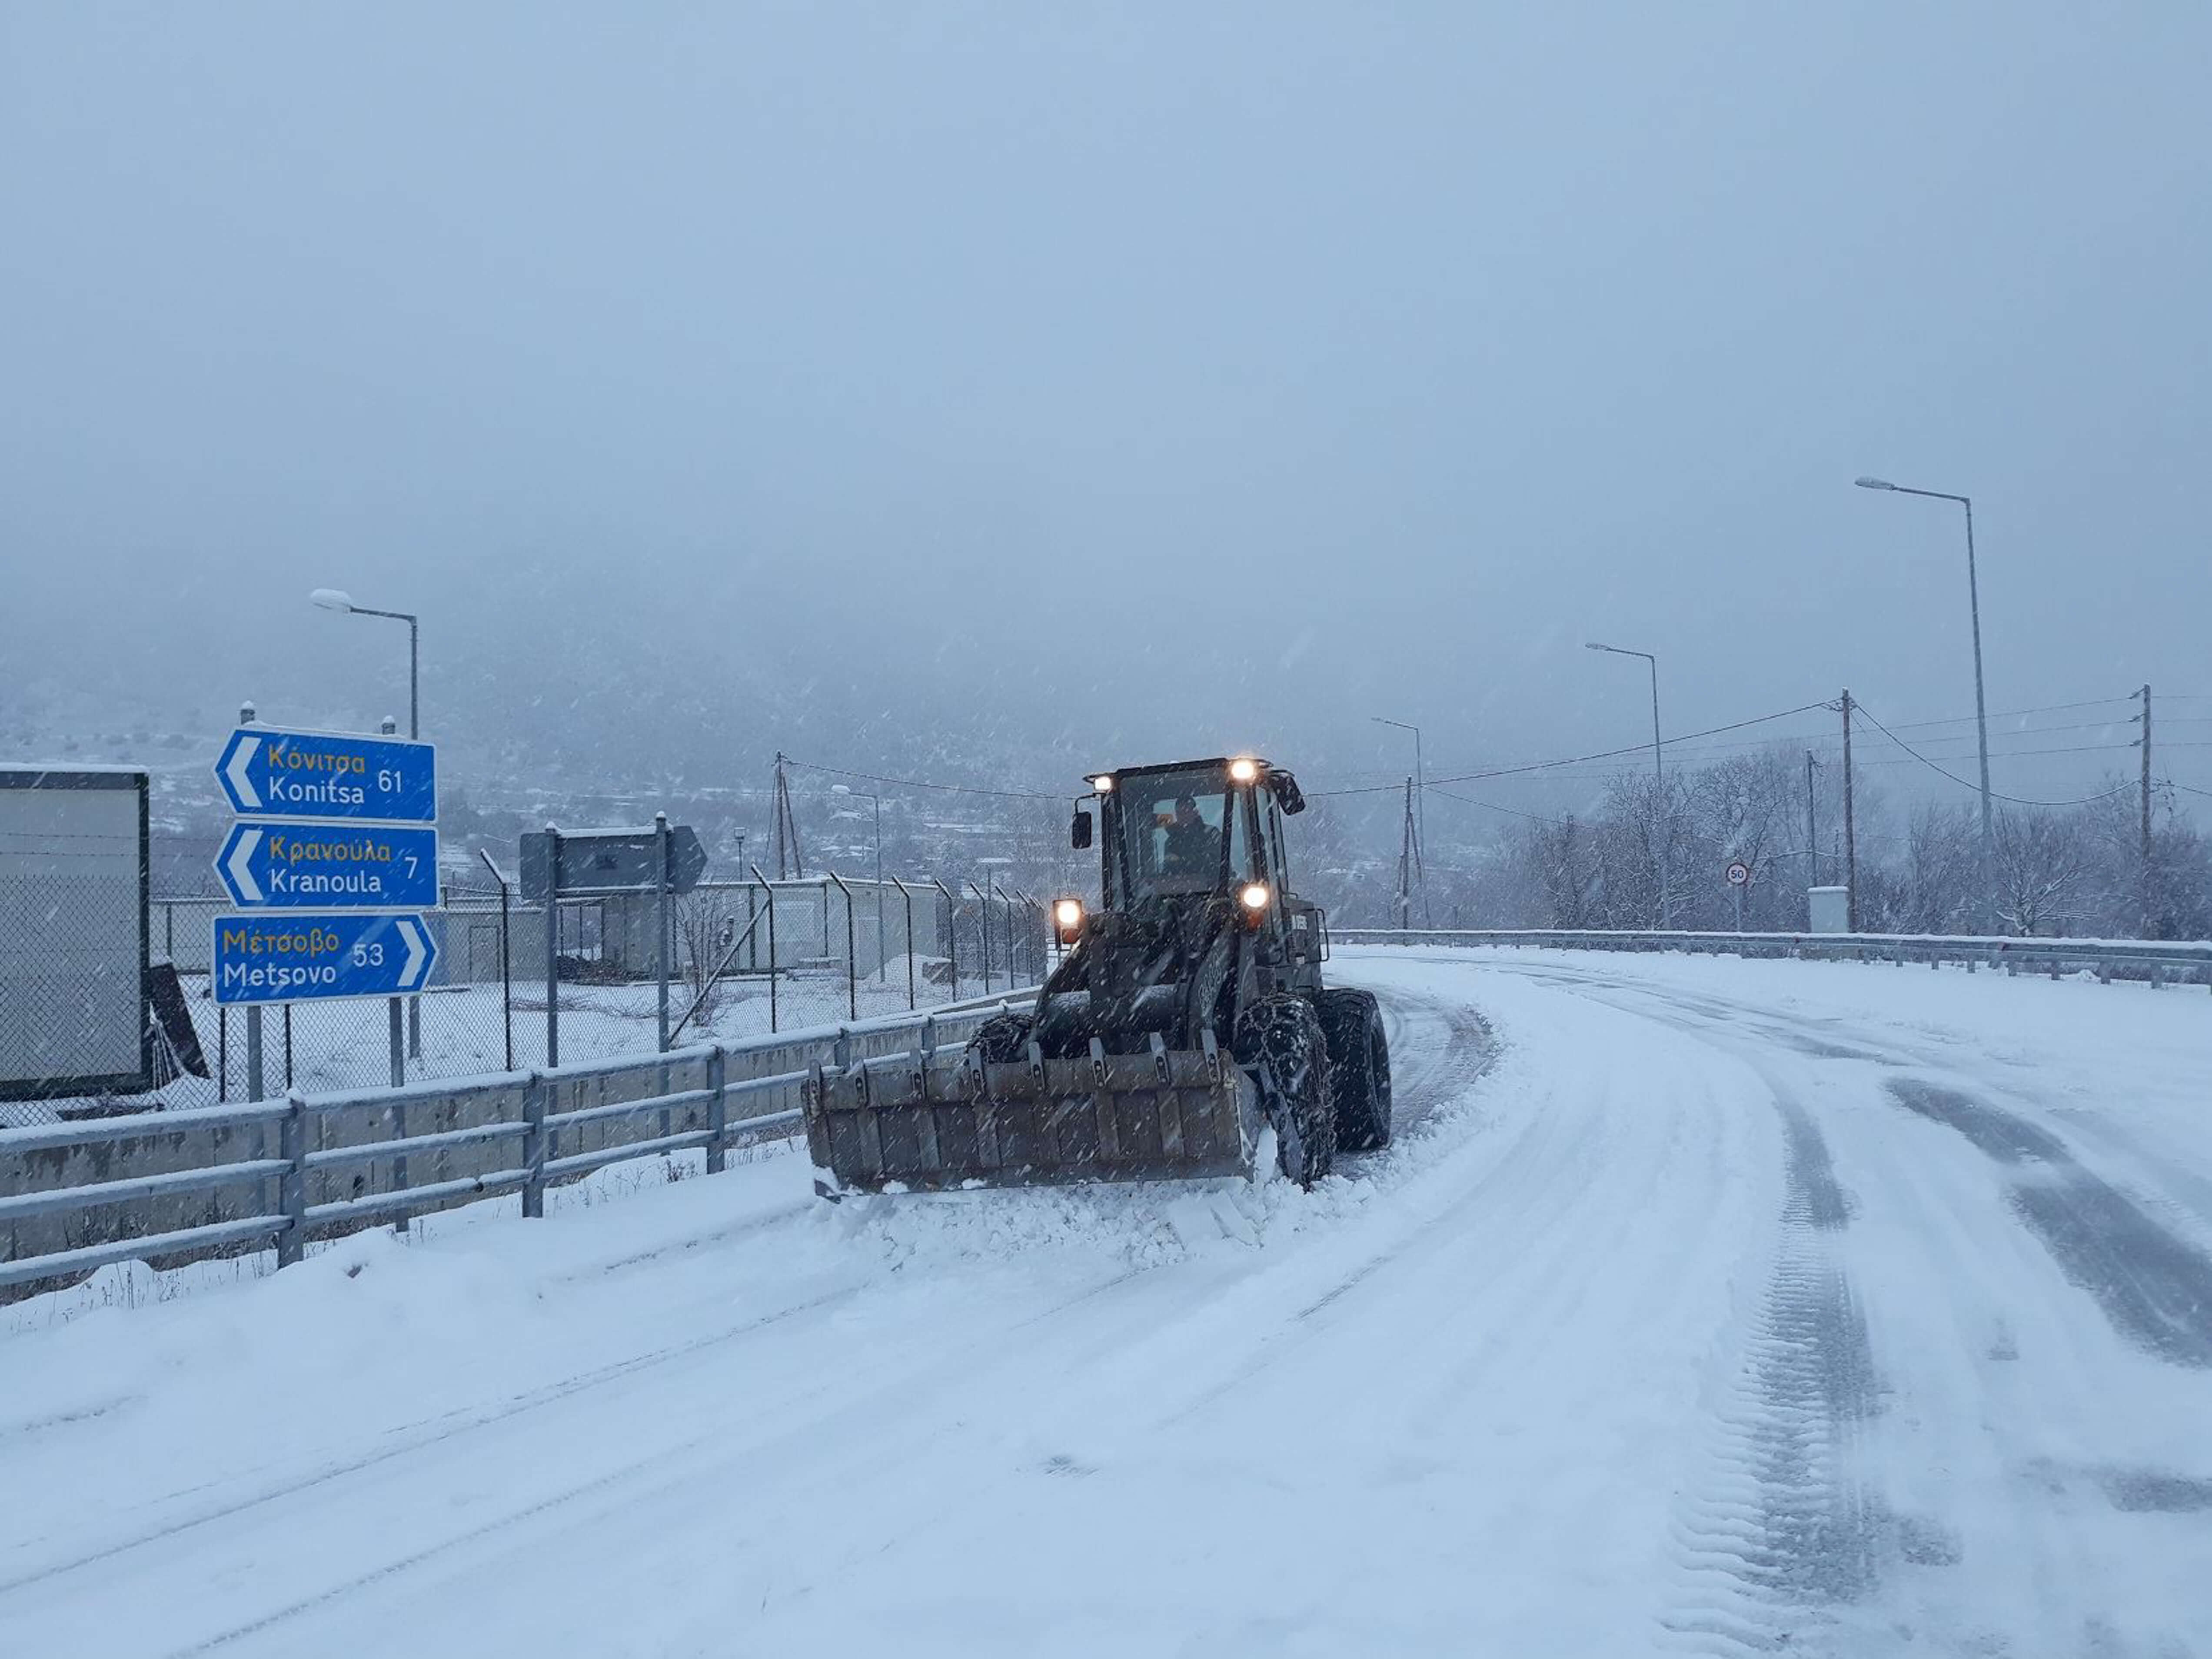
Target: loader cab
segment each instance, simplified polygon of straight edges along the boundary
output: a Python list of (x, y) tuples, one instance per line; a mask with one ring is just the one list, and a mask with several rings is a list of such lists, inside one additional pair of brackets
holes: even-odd
[[(1304, 806), (1293, 779), (1253, 757), (1223, 757), (1165, 767), (1127, 769), (1093, 777), (1103, 908), (1109, 911), (1139, 909), (1152, 902), (1213, 895), (1233, 896), (1255, 882), (1267, 884), (1272, 897), (1286, 890), (1289, 874), (1281, 821), (1286, 800)], [(1091, 823), (1079, 818), (1075, 844), (1090, 845)]]

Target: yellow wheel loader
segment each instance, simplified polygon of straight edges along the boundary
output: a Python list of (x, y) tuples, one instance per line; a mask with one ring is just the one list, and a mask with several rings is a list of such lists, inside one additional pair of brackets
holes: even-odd
[(1099, 905), (1057, 900), (1053, 920), (1066, 951), (1028, 1011), (986, 1021), (957, 1056), (909, 1055), (813, 1071), (803, 1095), (817, 1192), (833, 1200), (851, 1194), (1254, 1175), (1269, 1130), (1281, 1172), (1307, 1187), (1329, 1172), (1336, 1153), (1387, 1146), (1391, 1127), (1389, 1062), (1384, 1029), (1371, 994), (1322, 984), (1328, 944), (1322, 910), (1293, 893), (1284, 823), (1305, 806), (1294, 776), (1256, 757), (1232, 757), (1097, 773), (1077, 805), (1071, 844), (1099, 851)]

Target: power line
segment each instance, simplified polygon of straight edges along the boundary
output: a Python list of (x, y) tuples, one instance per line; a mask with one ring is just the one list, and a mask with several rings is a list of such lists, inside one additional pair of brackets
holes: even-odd
[[(1641, 753), (1652, 746), (1648, 744), (1638, 744), (1612, 750), (1559, 759), (1429, 779), (1426, 787), (1522, 775)], [(1814, 702), (1683, 735), (1665, 742), (1686, 742), (1760, 725), (1832, 706), (1824, 702)], [(1308, 791), (1310, 796), (1329, 797), (1382, 793), (1401, 787), (1395, 784), (1329, 790)]]
[[(1978, 786), (1950, 771), (1920, 753), (1890, 730), (1855, 699), (1854, 706), (1874, 726), (1914, 759), (1963, 787), (1977, 791)], [(2124, 784), (2083, 797), (2062, 800), (2044, 800), (2014, 796), (1990, 790), (1991, 798), (2017, 805), (2044, 807), (2059, 807), (2082, 805), (2124, 792), (2134, 786)]]
[(896, 777), (805, 762), (786, 757), (788, 766), (832, 775), (904, 787), (994, 798), (1058, 800), (1063, 798), (1058, 794), (1022, 790), (994, 789), (971, 786)]
[[(2132, 696), (2119, 696), (1992, 713), (1986, 717), (1990, 720), (2023, 717), (2041, 713), (2061, 712), (2132, 702)], [(1944, 719), (1900, 723), (1899, 730), (1919, 730), (1936, 726), (1972, 723), (1978, 717), (1963, 715)]]
[(1434, 793), (1446, 799), (1527, 820), (1565, 828), (1569, 821), (1537, 813), (1531, 812), (1453, 793), (1447, 790), (1435, 789)]

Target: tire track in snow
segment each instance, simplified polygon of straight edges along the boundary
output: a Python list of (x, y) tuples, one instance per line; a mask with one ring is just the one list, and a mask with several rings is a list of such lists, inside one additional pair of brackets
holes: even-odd
[(2212, 1368), (2212, 1260), (2162, 1227), (2126, 1195), (2080, 1164), (2057, 1136), (1976, 1097), (1911, 1076), (1888, 1079), (1886, 1091), (1904, 1109), (1958, 1132), (1993, 1162), (2021, 1171), (2007, 1194), (2012, 1211), (2050, 1254), (2067, 1279), (2094, 1298), (2107, 1322), (2124, 1339), (2173, 1364)]
[[(1864, 1316), (1834, 1244), (1853, 1212), (1818, 1124), (1794, 1095), (1753, 1060), (1784, 1132), (1784, 1194), (1775, 1262), (1716, 1426), (1708, 1487), (1685, 1498), (1674, 1541), (1682, 1598), (1661, 1620), (1674, 1644), (1718, 1654), (1803, 1650), (1832, 1624), (1831, 1607), (1866, 1598), (1878, 1579), (1887, 1513), (1858, 1481), (1855, 1446), (1860, 1425), (1880, 1409), (1880, 1388)], [(1595, 978), (1541, 972), (1531, 975), (1723, 1047), (1722, 1033), (1778, 1042), (1814, 1059), (1872, 1060), (1879, 1056), (1745, 1017), (1744, 1011), (1711, 999), (1656, 994)]]
[(1836, 1180), (1826, 1143), (1808, 1113), (1786, 1092), (1774, 1088), (1771, 1097), (1784, 1127), (1785, 1194), (1776, 1263), (1743, 1355), (1742, 1367), (1720, 1414), (1712, 1455), (1717, 1474), (1708, 1490), (1686, 1500), (1677, 1534), (1677, 1562), (1687, 1580), (1682, 1603), (1662, 1620), (1666, 1631), (1685, 1644), (1714, 1653), (1802, 1650), (1827, 1621), (1826, 1607), (1865, 1597), (1876, 1581), (1883, 1515), (1856, 1479), (1853, 1445), (1860, 1425), (1879, 1409), (1878, 1383), (1864, 1317), (1833, 1249), (1832, 1236), (1848, 1224), (1851, 1204)]

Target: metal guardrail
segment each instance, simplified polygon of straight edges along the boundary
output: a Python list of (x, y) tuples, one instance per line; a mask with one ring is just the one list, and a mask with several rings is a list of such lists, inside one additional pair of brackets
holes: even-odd
[(2058, 977), (2066, 971), (2091, 971), (2104, 983), (2116, 977), (2146, 980), (2154, 986), (2194, 975), (2212, 984), (2212, 942), (2129, 941), (2005, 937), (1583, 930), (1409, 930), (1336, 928), (1330, 937), (1339, 944), (1385, 945), (1442, 945), (1734, 955), (1753, 957), (1963, 965), (1970, 973), (1983, 966), (2015, 975), (2024, 969)]
[[(70, 1277), (117, 1261), (150, 1257), (195, 1257), (242, 1245), (275, 1245), (279, 1267), (300, 1261), (310, 1236), (330, 1236), (489, 1196), (520, 1192), (525, 1217), (543, 1216), (545, 1187), (623, 1160), (703, 1148), (708, 1174), (722, 1172), (731, 1145), (799, 1124), (798, 1093), (817, 1063), (873, 1065), (959, 1052), (974, 1026), (1027, 993), (1016, 991), (931, 1010), (634, 1057), (383, 1089), (289, 1097), (256, 1103), (0, 1130), (0, 1164), (27, 1165), (26, 1154), (59, 1154), (58, 1169), (74, 1154), (100, 1148), (88, 1162), (103, 1178), (62, 1182), (0, 1196), (0, 1238), (10, 1257), (0, 1262), (0, 1289)], [(59, 1249), (21, 1249), (19, 1223), (138, 1205), (143, 1210), (229, 1188), (273, 1184), (277, 1202), (259, 1212)], [(131, 1149), (200, 1132), (246, 1131), (248, 1155), (195, 1167), (130, 1174)], [(417, 1185), (407, 1182), (407, 1158), (487, 1146), (513, 1146), (482, 1173)], [(394, 1189), (311, 1204), (309, 1176), (381, 1161), (390, 1164)], [(309, 1149), (312, 1127), (363, 1119), (386, 1118), (403, 1131), (386, 1139)], [(650, 1117), (657, 1133), (562, 1154), (561, 1134), (590, 1126), (627, 1127)], [(491, 1114), (483, 1121), (409, 1135), (403, 1129), (409, 1106), (465, 1116), (472, 1106)], [(645, 1093), (562, 1108), (588, 1091), (644, 1087)], [(672, 1073), (703, 1070), (703, 1085), (671, 1088)], [(252, 1151), (272, 1126), (277, 1133), (276, 1157)], [(678, 1113), (705, 1120), (697, 1127), (671, 1128)]]

